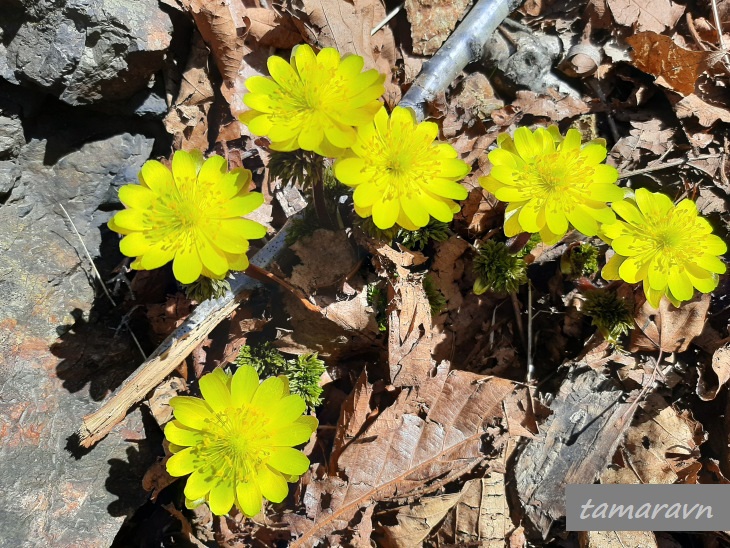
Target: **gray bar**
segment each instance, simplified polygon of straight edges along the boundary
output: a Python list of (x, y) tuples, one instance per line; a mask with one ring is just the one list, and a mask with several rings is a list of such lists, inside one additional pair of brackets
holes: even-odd
[(566, 531), (722, 531), (730, 528), (730, 485), (566, 485)]

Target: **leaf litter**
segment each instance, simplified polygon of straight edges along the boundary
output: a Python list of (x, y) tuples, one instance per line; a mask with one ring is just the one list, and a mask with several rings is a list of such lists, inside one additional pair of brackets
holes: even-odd
[[(605, 342), (580, 312), (581, 288), (601, 283), (594, 273), (578, 284), (561, 274), (560, 259), (568, 246), (547, 248), (531, 267), (531, 286), (513, 295), (472, 294), (474, 244), (500, 236), (503, 210), (476, 182), (490, 167), (486, 153), (493, 148), (499, 132), (552, 123), (580, 129), (586, 139), (603, 138), (609, 142), (609, 161), (618, 167), (630, 188), (644, 185), (677, 198), (696, 197), (723, 238), (728, 236), (728, 86), (727, 29), (716, 29), (710, 5), (659, 0), (592, 0), (571, 5), (548, 1), (527, 1), (498, 32), (517, 43), (514, 22), (540, 47), (550, 48), (545, 35), (562, 43), (555, 69), (571, 47), (581, 43), (595, 67), (569, 76), (553, 70), (551, 80), (515, 85), (492, 60), (473, 63), (431, 105), (431, 116), (473, 169), (463, 184), (471, 191), (445, 240), (414, 251), (395, 241), (376, 240), (345, 220), (337, 231), (320, 230), (293, 243), (271, 272), (301, 290), (320, 312), (315, 313), (279, 287), (267, 285), (199, 346), (176, 380), (161, 385), (146, 402), (160, 426), (170, 419), (168, 398), (197, 389), (194, 381), (205, 371), (228, 364), (244, 343), (267, 339), (288, 353), (319, 352), (327, 364), (319, 429), (305, 449), (313, 465), (284, 502), (269, 506), (252, 521), (237, 515), (219, 518), (185, 510), (180, 500), (168, 509), (192, 543), (311, 546), (539, 545), (563, 536), (564, 483), (701, 483), (730, 476), (727, 446), (712, 440), (729, 434), (730, 426), (711, 424), (710, 419), (726, 412), (729, 373), (727, 284), (677, 309), (663, 301), (658, 311), (646, 304), (640, 292), (626, 296), (633, 305), (633, 328), (620, 349)], [(225, 152), (232, 167), (249, 166), (257, 186), (288, 183), (269, 180), (267, 143), (238, 122), (247, 77), (267, 73), (266, 58), (274, 52), (286, 56), (299, 42), (363, 56), (366, 66), (386, 74), (386, 105), (393, 107), (468, 10), (468, 3), (410, 1), (386, 26), (370, 34), (393, 6), (378, 0), (287, 0), (280, 2), (182, 0), (165, 4), (188, 15), (193, 25), (188, 52), (179, 61), (165, 124), (176, 148)], [(165, 293), (169, 278), (136, 276), (155, 343), (171, 332), (195, 305), (178, 294), (161, 303), (148, 295)], [(158, 463), (144, 479), (153, 501), (170, 500), (175, 486)], [(277, 231), (294, 212), (275, 198), (280, 189), (266, 191), (271, 231)], [(446, 304), (434, 315), (423, 281), (427, 273)], [(623, 533), (618, 543), (656, 545), (660, 536)], [(571, 535), (586, 546), (621, 545), (593, 534)], [(576, 416), (594, 431), (592, 444), (580, 432)], [(536, 382), (528, 383), (528, 364), (535, 368)], [(720, 1), (719, 11), (727, 15), (730, 4)]]

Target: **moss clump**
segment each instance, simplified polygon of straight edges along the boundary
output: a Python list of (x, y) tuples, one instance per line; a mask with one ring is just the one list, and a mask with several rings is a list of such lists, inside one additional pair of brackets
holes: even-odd
[(561, 258), (561, 271), (567, 276), (571, 278), (577, 278), (590, 276), (598, 272), (599, 268), (598, 259), (598, 248), (586, 243), (581, 244), (568, 250)]
[(283, 375), (287, 377), (291, 393), (301, 396), (309, 408), (315, 408), (321, 404), (322, 387), (319, 385), (321, 377), (326, 370), (324, 362), (318, 358), (317, 353), (307, 353), (288, 360), (275, 348), (269, 342), (257, 345), (246, 345), (242, 347), (235, 362), (239, 366), (247, 365), (253, 367), (261, 378)]
[(629, 333), (634, 324), (632, 315), (629, 305), (613, 291), (601, 290), (593, 290), (585, 294), (585, 302), (581, 311), (592, 319), (592, 323), (610, 344), (618, 345), (621, 337)]
[(421, 251), (431, 242), (442, 242), (448, 239), (450, 233), (449, 224), (432, 218), (427, 225), (415, 231), (410, 231), (400, 228), (395, 239), (408, 249)]
[(488, 291), (499, 293), (514, 293), (518, 291), (519, 287), (527, 281), (526, 269), (527, 265), (522, 258), (511, 253), (504, 243), (489, 240), (481, 245), (474, 260), (473, 267), (477, 278), (474, 283), (473, 290), (475, 294), (480, 295)]
[(217, 299), (223, 296), (232, 289), (227, 279), (212, 279), (201, 275), (197, 280), (189, 284), (182, 284), (187, 298), (198, 302), (202, 302), (209, 299)]

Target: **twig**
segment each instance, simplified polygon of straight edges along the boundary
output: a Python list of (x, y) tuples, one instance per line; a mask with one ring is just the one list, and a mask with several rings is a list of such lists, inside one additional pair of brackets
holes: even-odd
[(719, 156), (719, 154), (709, 154), (705, 155), (702, 155), (690, 158), (685, 158), (674, 160), (658, 165), (627, 172), (623, 172), (619, 174), (619, 179), (623, 179), (660, 170), (678, 166), (695, 161), (700, 160), (715, 158)]
[(464, 19), (432, 58), (425, 62), (422, 70), (400, 102), (400, 106), (413, 108), (419, 122), (425, 118), (427, 103), (432, 100), (452, 83), (468, 63), (477, 59), (481, 56), (485, 45), (495, 30), (522, 1), (516, 0), (478, 0)]
[[(80, 445), (89, 448), (108, 434), (125, 416), (128, 410), (142, 399), (171, 373), (210, 333), (215, 327), (237, 308), (239, 302), (248, 296), (258, 283), (243, 274), (236, 274), (231, 281), (231, 290), (218, 299), (204, 301), (193, 312), (153, 353), (115, 392), (97, 411), (85, 416), (77, 433)], [(261, 267), (266, 267), (271, 264), (286, 246), (285, 239), (290, 229), (292, 220), (299, 217), (295, 216), (290, 218), (275, 237), (270, 241), (251, 259), (251, 263)]]
[(320, 308), (308, 300), (305, 294), (300, 290), (274, 274), (253, 264), (251, 264), (248, 269), (244, 271), (245, 274), (254, 279), (261, 282), (267, 282), (276, 284), (293, 294), (306, 308), (313, 312), (320, 313), (322, 312)]
[(90, 263), (96, 278), (98, 279), (105, 294), (111, 303), (113, 307), (117, 307), (116, 303), (107, 289), (102, 277), (96, 267), (84, 242), (73, 221), (64, 206), (60, 202), (57, 203), (71, 224), (72, 228), (79, 240), (86, 256)]
[(392, 20), (399, 12), (403, 7), (405, 3), (401, 3), (385, 16), (385, 18), (374, 27), (371, 31), (370, 35), (372, 36), (380, 30)]
[(522, 320), (521, 313), (520, 304), (518, 299), (516, 293), (512, 292), (510, 296), (516, 321), (517, 328), (524, 348), (526, 344), (523, 322)]
[(722, 24), (720, 19), (716, 0), (711, 0), (712, 9), (716, 30), (718, 37), (718, 44), (720, 48), (724, 53), (723, 57), (726, 62), (728, 62), (728, 56), (727, 52), (725, 48), (722, 29)]
[(528, 312), (527, 335), (527, 382), (528, 384), (532, 383), (535, 377), (535, 369), (533, 361), (532, 349), (533, 327), (532, 291), (531, 283), (528, 280), (528, 299), (527, 308)]

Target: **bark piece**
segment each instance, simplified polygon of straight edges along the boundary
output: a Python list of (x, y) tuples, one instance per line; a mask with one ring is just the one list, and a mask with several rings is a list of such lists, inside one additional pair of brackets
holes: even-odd
[(565, 516), (565, 502), (564, 489), (566, 484), (591, 484), (607, 466), (632, 418), (633, 405), (625, 402), (625, 393), (610, 379), (591, 369), (577, 365), (562, 384), (551, 408), (553, 413), (540, 429), (540, 433), (527, 444), (517, 459), (515, 467), (516, 490), (527, 517), (543, 537), (547, 537), (553, 522)]

